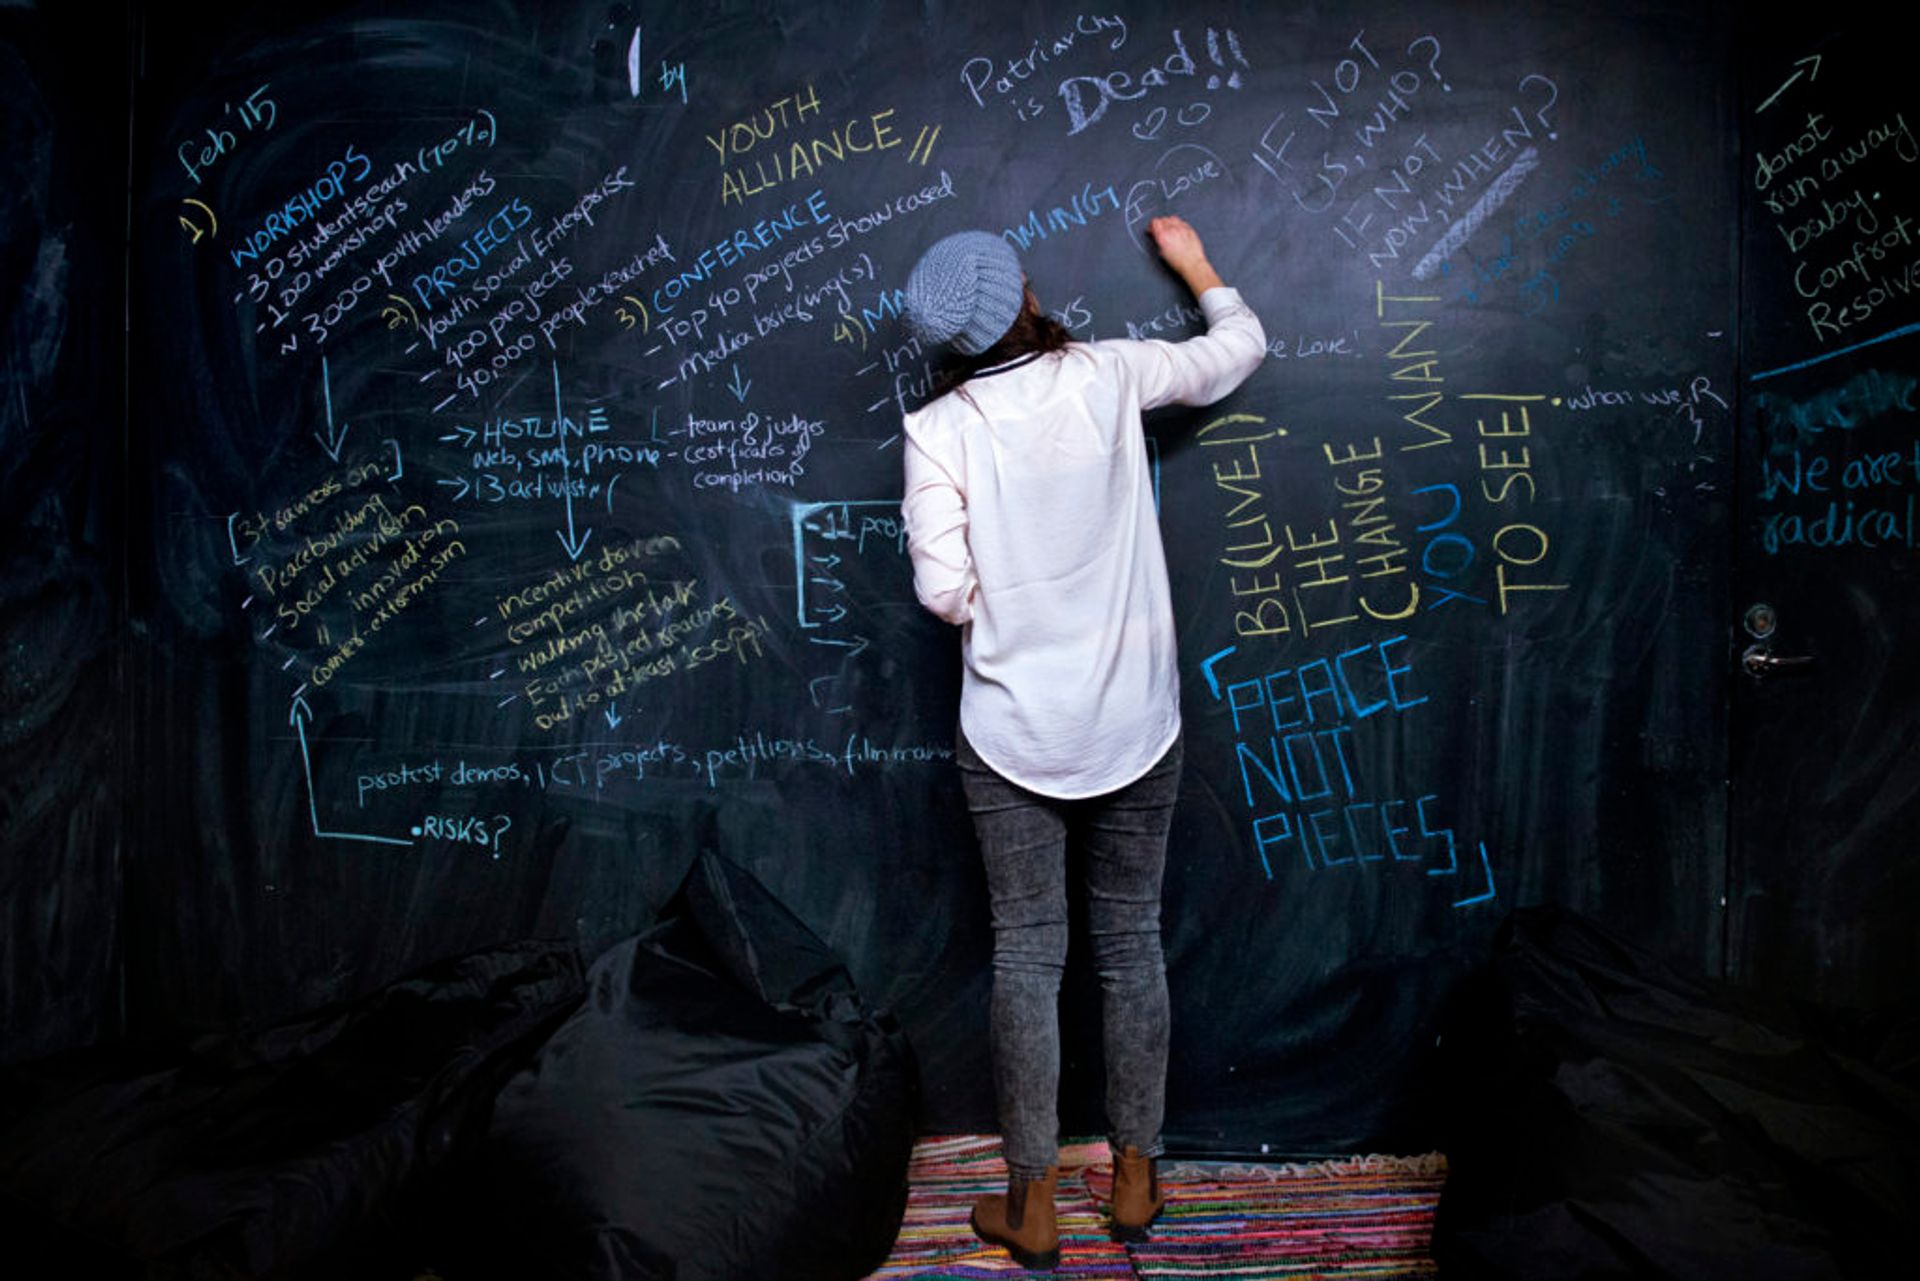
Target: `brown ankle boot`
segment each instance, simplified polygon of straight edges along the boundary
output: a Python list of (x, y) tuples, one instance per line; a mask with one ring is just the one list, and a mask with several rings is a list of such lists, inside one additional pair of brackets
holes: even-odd
[(971, 1222), (974, 1232), (984, 1241), (1005, 1247), (1017, 1263), (1030, 1270), (1049, 1270), (1057, 1267), (1059, 1259), (1059, 1238), (1055, 1207), (1058, 1167), (1053, 1165), (1040, 1180), (1009, 1178), (1008, 1193), (983, 1196), (974, 1205)]
[(1158, 1181), (1155, 1159), (1140, 1156), (1132, 1145), (1128, 1145), (1115, 1155), (1111, 1239), (1123, 1242), (1139, 1242), (1148, 1239), (1148, 1227), (1160, 1213), (1164, 1204), (1164, 1197)]

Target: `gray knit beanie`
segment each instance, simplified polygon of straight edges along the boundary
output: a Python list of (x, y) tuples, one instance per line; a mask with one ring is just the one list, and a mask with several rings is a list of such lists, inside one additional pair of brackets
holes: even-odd
[(904, 294), (904, 313), (909, 326), (922, 341), (934, 344), (949, 343), (962, 354), (976, 355), (990, 347), (1007, 333), (1020, 313), (1024, 300), (1025, 278), (1014, 250), (1002, 237), (982, 230), (950, 234), (927, 249), (911, 272)]

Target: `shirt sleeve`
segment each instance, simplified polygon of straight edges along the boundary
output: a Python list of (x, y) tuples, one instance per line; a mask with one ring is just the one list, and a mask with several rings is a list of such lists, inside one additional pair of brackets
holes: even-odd
[(1234, 288), (1220, 286), (1207, 290), (1198, 300), (1209, 325), (1208, 333), (1176, 343), (1159, 340), (1115, 342), (1139, 383), (1143, 411), (1169, 404), (1204, 405), (1217, 401), (1238, 387), (1260, 363), (1267, 351), (1263, 325)]
[(906, 523), (916, 596), (927, 609), (949, 623), (964, 624), (972, 620), (972, 600), (977, 584), (967, 537), (968, 521), (965, 493), (952, 469), (927, 448), (910, 422), (905, 431), (904, 459), (905, 489), (901, 510)]

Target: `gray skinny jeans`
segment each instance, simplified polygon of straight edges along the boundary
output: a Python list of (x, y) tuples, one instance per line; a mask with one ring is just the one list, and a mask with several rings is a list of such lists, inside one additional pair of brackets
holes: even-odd
[(1160, 1156), (1169, 1037), (1169, 1002), (1160, 932), (1160, 898), (1169, 828), (1180, 779), (1183, 745), (1179, 738), (1145, 776), (1112, 792), (1084, 800), (1062, 801), (1038, 795), (1009, 781), (984, 764), (961, 733), (955, 755), (987, 872), (994, 938), (990, 1032), (997, 1104), (1006, 1163), (1012, 1177), (1038, 1179), (1058, 1160), (1059, 990), (1068, 948), (1066, 856), (1070, 840), (1085, 852), (1090, 936), (1101, 989), (1109, 1140), (1116, 1152), (1129, 1143), (1144, 1156)]

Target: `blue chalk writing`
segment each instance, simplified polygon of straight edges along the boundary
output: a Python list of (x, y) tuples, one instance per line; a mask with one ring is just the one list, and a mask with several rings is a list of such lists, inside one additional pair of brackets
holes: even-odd
[(347, 189), (347, 183), (364, 183), (372, 171), (372, 161), (350, 143), (340, 158), (330, 163), (318, 179), (286, 200), (280, 209), (268, 215), (263, 225), (243, 238), (241, 246), (230, 251), (234, 266), (239, 267), (252, 260), (303, 224), (317, 216), (321, 210), (341, 197)]
[[(1373, 865), (1416, 865), (1441, 883), (1459, 885), (1464, 874), (1454, 827), (1447, 821), (1442, 797), (1436, 793), (1383, 795), (1364, 784), (1352, 740), (1356, 730), (1377, 716), (1400, 717), (1429, 700), (1414, 689), (1413, 663), (1398, 652), (1408, 639), (1402, 635), (1238, 680), (1223, 680), (1217, 671), (1236, 651), (1232, 646), (1208, 657), (1200, 666), (1214, 700), (1225, 703), (1234, 730), (1234, 761), (1256, 855), (1266, 880), (1294, 861), (1308, 873)], [(1489, 901), (1495, 896), (1490, 859), (1482, 843), (1478, 849), (1486, 889), (1450, 900), (1456, 908)]]
[(1045, 211), (1034, 209), (1016, 226), (1002, 230), (1002, 236), (1024, 253), (1035, 243), (1085, 227), (1090, 221), (1106, 213), (1119, 211), (1123, 204), (1111, 183), (1097, 191), (1090, 181), (1072, 195), (1067, 205), (1056, 205)]
[(1804, 444), (1831, 429), (1849, 432), (1864, 424), (1896, 412), (1910, 414), (1917, 412), (1912, 394), (1920, 384), (1920, 378), (1868, 369), (1839, 386), (1800, 400), (1767, 392), (1756, 392), (1752, 398), (1771, 447), (1777, 452), (1794, 443)]
[(827, 208), (823, 191), (816, 189), (803, 200), (792, 202), (772, 218), (758, 220), (750, 226), (737, 228), (700, 252), (689, 268), (678, 273), (653, 290), (650, 300), (656, 312), (672, 312), (672, 302), (698, 285), (709, 282), (717, 268), (730, 267), (754, 254), (773, 248), (785, 238), (831, 221), (833, 216)]
[(796, 621), (801, 628), (815, 628), (845, 617), (845, 606), (832, 599), (832, 589), (824, 584), (839, 585), (839, 579), (819, 574), (820, 567), (838, 568), (841, 555), (867, 555), (871, 550), (898, 560), (906, 554), (906, 531), (897, 500), (855, 500), (834, 502), (792, 503), (789, 509), (796, 587)]

